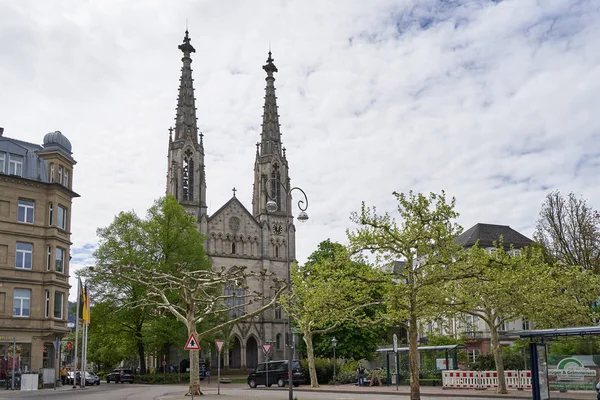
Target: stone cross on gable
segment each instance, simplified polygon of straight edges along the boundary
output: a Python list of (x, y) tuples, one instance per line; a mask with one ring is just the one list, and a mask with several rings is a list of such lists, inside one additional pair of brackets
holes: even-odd
[(236, 197), (236, 193), (237, 189), (235, 187), (232, 189), (233, 195), (233, 197)]

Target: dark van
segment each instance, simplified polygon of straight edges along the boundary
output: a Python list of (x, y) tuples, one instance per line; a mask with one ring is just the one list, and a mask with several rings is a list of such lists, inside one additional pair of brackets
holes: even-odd
[[(247, 381), (250, 388), (255, 388), (259, 385), (270, 387), (275, 384), (280, 387), (284, 387), (288, 382), (288, 360), (282, 360), (280, 361), (271, 361), (267, 363), (261, 363), (249, 374)], [(299, 386), (304, 380), (304, 374), (298, 360), (292, 360), (292, 382), (295, 387)]]

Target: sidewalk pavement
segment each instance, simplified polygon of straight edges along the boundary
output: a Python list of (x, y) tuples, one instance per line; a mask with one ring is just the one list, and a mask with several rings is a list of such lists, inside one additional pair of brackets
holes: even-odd
[[(459, 399), (466, 398), (475, 397), (479, 398), (483, 397), (493, 399), (532, 399), (532, 394), (531, 390), (509, 390), (507, 394), (498, 394), (492, 389), (483, 390), (465, 389), (445, 389), (441, 387), (421, 386), (421, 396)], [(359, 387), (353, 384), (345, 385), (322, 385), (317, 388), (312, 388), (308, 385), (303, 385), (294, 388), (294, 392), (325, 392), (355, 394), (400, 395), (410, 395), (410, 386), (399, 386), (397, 391), (395, 385), (387, 386)], [(596, 393), (592, 391), (574, 391), (563, 392), (551, 391), (550, 396), (551, 400), (579, 400), (595, 398)], [(287, 392), (288, 388), (278, 388), (274, 387), (268, 388), (261, 387), (254, 389), (249, 389), (246, 384), (225, 384), (221, 383), (221, 393), (226, 393), (228, 389), (239, 389), (248, 388), (248, 390), (257, 391), (263, 390)], [(161, 400), (188, 400), (191, 398), (185, 396), (183, 392), (180, 394), (171, 394), (157, 397)], [(203, 382), (201, 384), (201, 390), (216, 394), (217, 385), (214, 381), (210, 384)]]

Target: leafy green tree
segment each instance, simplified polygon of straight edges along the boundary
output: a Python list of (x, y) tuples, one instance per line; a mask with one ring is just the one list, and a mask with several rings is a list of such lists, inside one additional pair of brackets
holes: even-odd
[(409, 360), (411, 400), (420, 400), (418, 340), (419, 320), (437, 315), (441, 306), (446, 303), (445, 285), (449, 280), (461, 279), (461, 272), (455, 268), (454, 260), (459, 259), (462, 249), (455, 241), (455, 237), (462, 232), (460, 226), (453, 221), (459, 216), (455, 209), (455, 198), (447, 203), (444, 191), (439, 194), (431, 193), (427, 196), (411, 192), (407, 195), (400, 193), (393, 193), (399, 203), (397, 209), (401, 221), (399, 223), (387, 213), (381, 215), (377, 213), (375, 208), (368, 207), (363, 203), (361, 211), (351, 214), (351, 220), (360, 226), (357, 230), (348, 232), (352, 250), (357, 251), (367, 251), (373, 254), (380, 265), (393, 265), (396, 261), (406, 260), (405, 266), (389, 283), (389, 288), (386, 300), (389, 324), (407, 324), (409, 339)]
[(102, 365), (104, 369), (108, 369), (119, 364), (122, 360), (130, 357), (136, 355), (136, 339), (133, 333), (132, 326), (127, 323), (127, 317), (128, 309), (115, 309), (113, 303), (109, 302), (98, 302), (92, 307), (91, 313), (94, 317), (94, 323), (90, 324), (88, 335), (88, 348), (87, 359), (97, 364)]
[(364, 323), (370, 319), (363, 311), (370, 306), (382, 302), (373, 297), (373, 285), (381, 284), (382, 280), (377, 271), (365, 263), (351, 260), (349, 251), (342, 245), (328, 240), (321, 243), (316, 251), (309, 258), (305, 266), (297, 266), (291, 270), (292, 290), (291, 300), (289, 296), (283, 297), (283, 304), (286, 311), (293, 319), (297, 327), (301, 330), (306, 347), (309, 372), (312, 387), (319, 387), (315, 364), (315, 359), (313, 343), (313, 337), (318, 334), (324, 334), (333, 330), (340, 324), (350, 321), (357, 323)]
[(565, 266), (559, 270), (545, 263), (543, 255), (539, 248), (522, 249), (520, 254), (516, 254), (510, 249), (506, 249), (501, 242), (491, 251), (475, 245), (468, 250), (468, 257), (464, 260), (465, 268), (473, 273), (473, 277), (464, 279), (459, 282), (449, 282), (449, 288), (452, 295), (452, 304), (451, 309), (458, 313), (471, 315), (479, 318), (486, 324), (490, 332), (491, 347), (498, 376), (498, 393), (507, 393), (504, 372), (504, 366), (499, 337), (500, 328), (503, 324), (521, 318), (532, 321), (539, 327), (556, 323), (567, 324), (580, 322), (591, 317), (590, 309), (582, 300), (591, 297), (597, 297), (597, 290), (591, 290), (589, 283), (599, 282), (589, 271)]
[[(115, 273), (114, 265), (141, 264), (146, 257), (144, 243), (145, 238), (144, 223), (133, 211), (119, 213), (108, 227), (98, 229), (99, 247), (94, 253), (97, 265), (79, 270), (77, 274), (86, 280), (90, 294), (92, 305), (102, 304), (98, 311), (94, 310), (93, 323), (90, 328), (90, 332), (107, 330), (118, 336), (124, 335), (134, 339), (124, 342), (129, 346), (135, 346), (140, 365), (140, 370), (142, 374), (146, 373), (145, 354), (145, 347), (143, 331), (144, 324), (155, 315), (152, 309), (145, 307), (131, 307), (146, 297), (146, 288), (134, 283)], [(113, 349), (108, 346), (93, 351), (95, 357), (105, 358), (100, 352), (104, 349), (112, 353)], [(132, 350), (128, 347), (122, 349), (124, 357), (132, 354)], [(112, 311), (110, 318), (103, 317)], [(99, 318), (95, 316), (97, 312), (101, 313)]]
[[(121, 293), (119, 298), (128, 299), (127, 306), (131, 309), (158, 316), (169, 313), (186, 327), (188, 336), (194, 334), (198, 341), (242, 320), (259, 314), (276, 302), (285, 285), (273, 278), (265, 271), (250, 271), (243, 267), (213, 269), (204, 249), (204, 239), (198, 232), (196, 222), (192, 217), (186, 214), (183, 208), (172, 195), (160, 199), (149, 209), (145, 220), (140, 220), (133, 213), (121, 214), (107, 230), (113, 234), (101, 236), (100, 246), (96, 253), (99, 265), (95, 267), (118, 277), (118, 282), (131, 289), (130, 293)], [(199, 351), (190, 351), (190, 377), (189, 394), (201, 394), (199, 384)], [(245, 308), (252, 305), (252, 309), (242, 316), (230, 319), (213, 326), (205, 326), (206, 321), (213, 317), (221, 317), (238, 308)], [(270, 278), (272, 282), (272, 298), (263, 298), (262, 293), (250, 289)], [(224, 295), (224, 287), (234, 287), (238, 289), (235, 294)], [(245, 298), (245, 304), (229, 302), (236, 296)], [(121, 215), (129, 224), (118, 224)], [(112, 291), (118, 290), (120, 286), (108, 285)], [(202, 327), (202, 331), (198, 334), (198, 327)]]

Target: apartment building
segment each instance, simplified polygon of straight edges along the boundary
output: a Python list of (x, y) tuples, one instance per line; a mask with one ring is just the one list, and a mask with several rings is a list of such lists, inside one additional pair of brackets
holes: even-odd
[(0, 127), (0, 379), (4, 378), (14, 365), (18, 371), (38, 371), (42, 368), (58, 368), (57, 354), (52, 343), (55, 339), (61, 339), (68, 331), (69, 266), (71, 238), (71, 216), (72, 200), (80, 196), (73, 191), (73, 168), (76, 163), (72, 156), (71, 142), (60, 132), (50, 132), (43, 137), (43, 146), (4, 136), (4, 129)]

